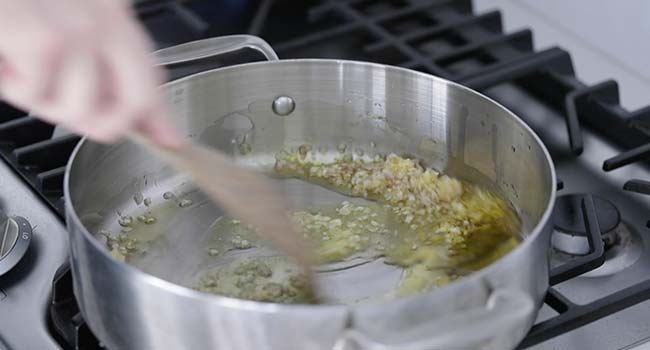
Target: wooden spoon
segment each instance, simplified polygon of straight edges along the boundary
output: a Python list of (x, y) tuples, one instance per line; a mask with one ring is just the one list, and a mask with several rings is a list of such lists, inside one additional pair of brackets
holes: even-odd
[(193, 178), (195, 184), (199, 187), (208, 195), (210, 199), (217, 203), (232, 215), (257, 228), (259, 234), (270, 241), (274, 246), (296, 260), (307, 276), (310, 290), (313, 294), (312, 258), (310, 252), (301, 236), (296, 233), (287, 214), (289, 208), (284, 197), (274, 190), (267, 179), (253, 172), (246, 170), (235, 163), (230, 157), (219, 151), (196, 143), (186, 142), (176, 149), (168, 148), (155, 143), (142, 133), (134, 132), (129, 135), (130, 140), (144, 147), (179, 170), (186, 172)]

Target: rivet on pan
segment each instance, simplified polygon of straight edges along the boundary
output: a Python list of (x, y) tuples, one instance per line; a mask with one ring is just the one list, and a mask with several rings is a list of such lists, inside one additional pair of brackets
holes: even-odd
[(295, 101), (291, 97), (285, 96), (278, 96), (273, 102), (272, 109), (275, 114), (281, 116), (287, 116), (293, 112), (295, 108)]

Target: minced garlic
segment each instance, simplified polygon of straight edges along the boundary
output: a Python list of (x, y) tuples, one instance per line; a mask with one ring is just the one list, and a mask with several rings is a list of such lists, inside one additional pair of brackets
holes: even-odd
[[(434, 170), (422, 167), (417, 161), (391, 154), (386, 157), (376, 156), (371, 160), (345, 155), (333, 162), (320, 163), (303, 154), (283, 152), (277, 156), (275, 169), (278, 174), (289, 177), (294, 177), (323, 184), (346, 194), (375, 200), (389, 208), (403, 225), (394, 234), (384, 252), (388, 262), (404, 267), (408, 271), (419, 270), (437, 271), (431, 281), (422, 285), (438, 286), (480, 268), (494, 261), (494, 252), (498, 252), (500, 257), (515, 247), (519, 241), (520, 222), (514, 210), (499, 196), (482, 188), (439, 173)], [(421, 285), (411, 282), (402, 285)]]

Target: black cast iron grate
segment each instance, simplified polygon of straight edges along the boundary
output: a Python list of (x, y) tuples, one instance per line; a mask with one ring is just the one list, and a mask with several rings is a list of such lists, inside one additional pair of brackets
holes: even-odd
[[(245, 31), (260, 35), (269, 41), (283, 58), (317, 57), (364, 60), (402, 66), (441, 76), (480, 90), (506, 82), (513, 82), (550, 107), (566, 116), (570, 150), (577, 156), (582, 152), (581, 124), (590, 127), (627, 151), (605, 162), (603, 167), (606, 171), (650, 157), (650, 106), (630, 113), (619, 105), (618, 85), (613, 80), (587, 87), (575, 77), (571, 57), (566, 51), (556, 47), (540, 51), (533, 51), (532, 35), (529, 30), (503, 34), (500, 12), (496, 11), (475, 15), (470, 0), (363, 0), (301, 1), (264, 0), (248, 2), (249, 7), (235, 17), (237, 25), (226, 28), (215, 24), (224, 22), (210, 1), (144, 1), (137, 6), (139, 17), (150, 31), (160, 47), (214, 35)], [(62, 183), (65, 163), (78, 139), (77, 135), (52, 138), (54, 128), (6, 105), (0, 105), (0, 154), (62, 218)], [(596, 320), (650, 298), (650, 279), (585, 305), (575, 305), (551, 287), (545, 301), (560, 314), (535, 325), (520, 347), (528, 347)], [(51, 313), (53, 325), (68, 349), (97, 349), (99, 345), (83, 322), (71, 293), (69, 273), (62, 270), (55, 280)], [(557, 284), (602, 265), (602, 242), (592, 199), (587, 195), (582, 205), (591, 251), (586, 257), (551, 270), (551, 284)], [(650, 183), (640, 180), (630, 180), (624, 189), (650, 194)], [(558, 189), (564, 187), (560, 180)]]
[(5, 104), (0, 104), (0, 156), (17, 171), (45, 201), (59, 214), (63, 214), (63, 179), (66, 164), (70, 154), (80, 137), (73, 135), (62, 136), (53, 138), (54, 126), (41, 121), (23, 112)]

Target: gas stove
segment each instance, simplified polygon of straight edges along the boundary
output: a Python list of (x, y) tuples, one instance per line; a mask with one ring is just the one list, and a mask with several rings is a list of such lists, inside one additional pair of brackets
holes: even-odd
[[(475, 14), (470, 0), (359, 0), (304, 2), (274, 0), (209, 2), (210, 1), (137, 1), (135, 7), (140, 18), (160, 48), (215, 35), (246, 32), (262, 36), (272, 44), (281, 58), (317, 57), (364, 60), (407, 67), (456, 81), (481, 91), (514, 111), (536, 131), (551, 152), (558, 174), (558, 200), (554, 216), (555, 229), (552, 239), (551, 287), (533, 329), (518, 347), (533, 349), (634, 349), (650, 341), (650, 195), (650, 163), (644, 160), (650, 155), (650, 106), (631, 112), (620, 106), (618, 86), (614, 80), (588, 86), (576, 78), (570, 53), (557, 47), (535, 51), (530, 30), (503, 33), (501, 13), (497, 11)], [(3, 103), (0, 107), (0, 185), (3, 211), (9, 215), (0, 238), (0, 271), (9, 270), (0, 276), (0, 349), (97, 349), (102, 348), (80, 315), (71, 289), (72, 280), (67, 265), (67, 236), (63, 222), (62, 187), (65, 162), (80, 137), (63, 132)], [(172, 78), (191, 73), (193, 69), (184, 66), (171, 71)], [(585, 196), (594, 198), (594, 208), (580, 207)]]

